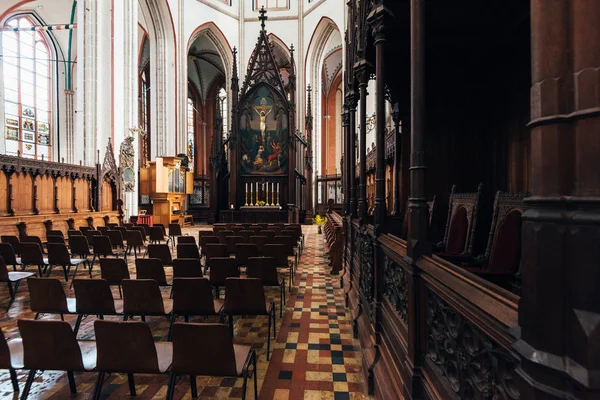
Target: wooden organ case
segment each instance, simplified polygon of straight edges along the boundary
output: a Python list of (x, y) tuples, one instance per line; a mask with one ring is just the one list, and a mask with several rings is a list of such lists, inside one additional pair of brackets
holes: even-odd
[(153, 205), (154, 222), (166, 225), (179, 222), (184, 213), (186, 194), (193, 194), (193, 173), (186, 170), (186, 166), (182, 166), (182, 158), (176, 157), (157, 157), (155, 161), (149, 162), (149, 167), (140, 169), (140, 195), (148, 195)]

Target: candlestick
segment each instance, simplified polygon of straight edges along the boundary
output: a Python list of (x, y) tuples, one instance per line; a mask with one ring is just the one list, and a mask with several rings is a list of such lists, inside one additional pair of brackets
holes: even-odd
[(255, 205), (253, 203), (253, 186), (254, 185), (250, 184), (250, 204), (251, 206)]
[(245, 183), (245, 206), (248, 206), (248, 183)]
[(258, 205), (259, 201), (259, 185), (257, 181), (256, 183), (256, 205)]
[(277, 184), (277, 201), (276, 205), (279, 206), (280, 196), (280, 192), (279, 181)]

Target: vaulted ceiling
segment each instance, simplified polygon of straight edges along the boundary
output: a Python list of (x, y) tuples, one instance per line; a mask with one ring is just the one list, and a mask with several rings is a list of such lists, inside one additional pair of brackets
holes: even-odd
[(213, 42), (205, 35), (201, 35), (192, 44), (188, 53), (188, 76), (200, 94), (202, 101), (206, 101), (207, 96), (210, 89), (214, 82), (223, 80), (225, 76), (224, 64)]

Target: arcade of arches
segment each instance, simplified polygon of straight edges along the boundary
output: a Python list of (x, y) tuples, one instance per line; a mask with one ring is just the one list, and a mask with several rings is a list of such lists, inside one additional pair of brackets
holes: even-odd
[(76, 396), (99, 398), (397, 399), (600, 399), (600, 273), (596, 241), (600, 239), (599, 117), (600, 103), (600, 3), (593, 0), (523, 0), (502, 5), (479, 1), (409, 0), (4, 0), (0, 6), (0, 228), (0, 397), (58, 399)]

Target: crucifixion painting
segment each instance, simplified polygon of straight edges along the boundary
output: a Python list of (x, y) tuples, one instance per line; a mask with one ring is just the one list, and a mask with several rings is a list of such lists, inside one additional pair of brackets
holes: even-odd
[(284, 174), (287, 167), (287, 140), (288, 132), (287, 119), (281, 116), (287, 112), (282, 107), (282, 101), (277, 101), (278, 97), (266, 86), (260, 86), (249, 99), (248, 109), (250, 113), (240, 121), (241, 145), (241, 164), (242, 172), (248, 174)]

